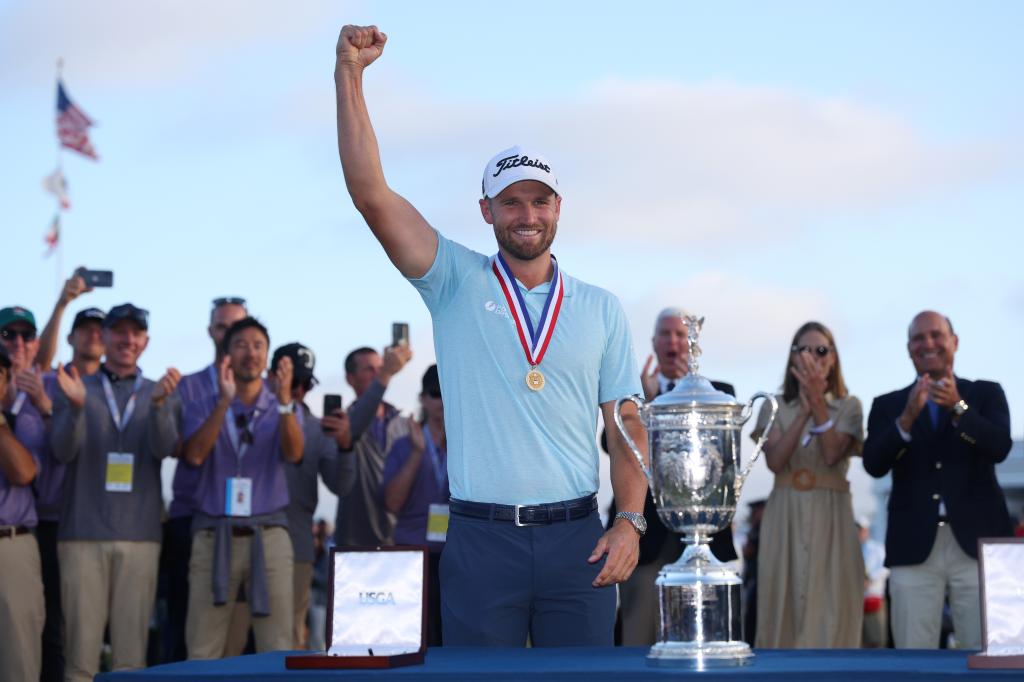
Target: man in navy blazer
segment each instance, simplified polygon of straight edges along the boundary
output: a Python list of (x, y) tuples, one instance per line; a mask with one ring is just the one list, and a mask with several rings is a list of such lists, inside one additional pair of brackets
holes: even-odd
[(971, 381), (953, 375), (953, 363), (959, 341), (947, 317), (932, 311), (923, 311), (912, 320), (908, 334), (908, 350), (918, 377), (909, 387), (875, 398), (868, 418), (868, 435), (863, 448), (863, 465), (871, 476), (881, 477), (892, 471), (886, 542), (886, 565), (892, 569), (890, 580), (893, 637), (896, 648), (934, 648), (938, 646), (944, 597), (948, 591), (958, 646), (975, 649), (981, 646), (977, 553), (977, 538), (1013, 535), (1005, 499), (995, 475), (995, 464), (1007, 458), (1011, 445), (1008, 405), (1000, 384), (989, 381)]

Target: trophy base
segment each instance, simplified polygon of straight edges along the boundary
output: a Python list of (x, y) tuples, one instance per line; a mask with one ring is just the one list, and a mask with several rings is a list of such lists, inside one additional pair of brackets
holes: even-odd
[(742, 637), (741, 598), (742, 582), (739, 577), (716, 559), (700, 537), (698, 542), (688, 547), (679, 561), (662, 569), (656, 582), (659, 597), (660, 617), (658, 641), (650, 651), (647, 658), (648, 664), (657, 667), (681, 667), (697, 669), (742, 666), (751, 662), (753, 653)]
[(752, 661), (753, 653), (745, 642), (705, 642), (699, 645), (688, 642), (659, 642), (652, 647), (647, 657), (647, 664), (652, 667), (685, 668), (700, 670), (707, 668), (723, 668), (747, 665)]

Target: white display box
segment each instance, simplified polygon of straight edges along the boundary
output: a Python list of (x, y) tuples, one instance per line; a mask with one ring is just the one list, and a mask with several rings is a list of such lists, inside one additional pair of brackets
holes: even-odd
[(983, 645), (983, 652), (969, 656), (968, 664), (969, 668), (997, 668), (1024, 669), (1024, 574), (1021, 569), (1024, 565), (1024, 538), (981, 538), (978, 543), (979, 575)]
[(331, 668), (386, 668), (423, 663), (426, 649), (427, 547), (394, 546), (367, 548), (335, 548), (330, 558), (330, 582), (328, 588), (327, 652), (316, 654), (286, 656), (286, 667), (290, 669)]

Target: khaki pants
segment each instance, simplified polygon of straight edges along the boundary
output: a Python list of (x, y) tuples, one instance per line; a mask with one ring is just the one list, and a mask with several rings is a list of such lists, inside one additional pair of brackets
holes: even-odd
[(305, 650), (308, 644), (309, 634), (306, 621), (310, 603), (310, 595), (313, 567), (312, 562), (295, 562), (293, 568), (294, 623), (294, 631), (293, 648), (299, 650)]
[(28, 533), (0, 540), (0, 680), (39, 680), (42, 658), (41, 637), (45, 619), (45, 610), (39, 550), (35, 537)]
[(894, 644), (896, 648), (933, 649), (939, 646), (944, 597), (948, 594), (958, 648), (964, 649), (979, 649), (981, 645), (981, 633), (978, 570), (978, 562), (964, 553), (957, 543), (948, 524), (939, 527), (932, 550), (924, 563), (912, 566), (892, 567), (889, 582), (892, 605), (891, 615)]
[(61, 571), (61, 596), (65, 620), (66, 679), (70, 682), (91, 681), (98, 670), (105, 626), (109, 623), (113, 672), (146, 667), (146, 653), (150, 621), (154, 608), (160, 548), (159, 542), (115, 541), (62, 541), (57, 544)]
[(638, 565), (629, 579), (619, 585), (620, 603), (620, 615), (622, 626), (622, 646), (640, 647), (653, 645), (656, 641), (660, 616), (657, 587), (655, 581), (662, 567), (667, 564), (678, 550), (678, 539), (670, 533), (666, 538), (658, 557), (648, 564)]
[[(186, 627), (186, 638), (189, 659), (211, 659), (221, 657), (224, 652), (239, 586), (245, 583), (247, 594), (251, 592), (250, 556), (252, 537), (232, 537), (228, 603), (218, 606), (213, 604), (212, 575), (214, 536), (213, 530), (203, 530), (194, 535), (189, 578), (190, 585), (189, 606)], [(286, 529), (281, 527), (261, 529), (267, 574), (266, 579), (269, 599), (270, 615), (251, 619), (257, 651), (290, 650), (292, 646), (293, 628), (293, 552), (291, 542)]]

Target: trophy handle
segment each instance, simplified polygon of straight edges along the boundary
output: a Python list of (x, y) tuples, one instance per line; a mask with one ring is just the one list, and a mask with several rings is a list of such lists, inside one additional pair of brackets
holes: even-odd
[(614, 410), (614, 421), (619, 431), (638, 463), (646, 477), (650, 488), (653, 494), (654, 487), (652, 474), (649, 468), (645, 465), (643, 456), (637, 447), (635, 442), (628, 433), (621, 418), (621, 407), (625, 401), (633, 402), (637, 407), (641, 411), (645, 404), (638, 397), (634, 395), (618, 399), (616, 402)]
[(771, 403), (772, 409), (770, 417), (761, 436), (756, 443), (754, 453), (738, 477), (735, 485), (736, 491), (735, 495), (737, 500), (741, 497), (742, 488), (756, 461), (763, 451), (763, 447), (770, 432), (778, 411), (778, 404), (774, 395), (764, 392), (758, 392), (752, 396), (743, 409), (741, 416), (741, 423), (748, 421), (753, 413), (753, 404), (759, 397)]

